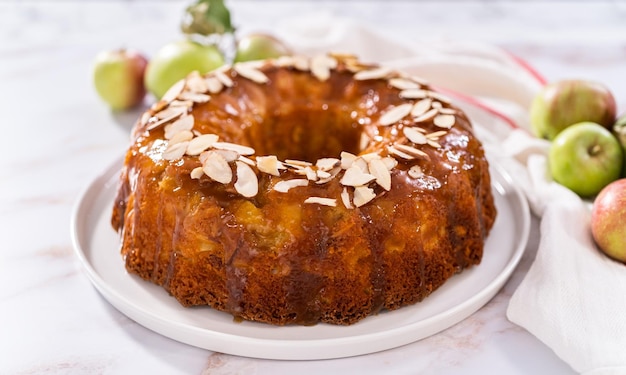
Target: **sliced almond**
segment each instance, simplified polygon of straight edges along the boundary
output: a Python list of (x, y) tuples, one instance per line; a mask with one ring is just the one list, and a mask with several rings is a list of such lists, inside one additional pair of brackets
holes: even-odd
[(395, 156), (397, 156), (403, 159), (410, 160), (416, 159), (414, 158), (416, 157), (410, 154), (409, 154), (397, 149), (396, 147), (392, 146), (388, 146), (387, 149), (389, 153)]
[(428, 139), (427, 144), (431, 146), (432, 147), (437, 148), (441, 148), (441, 145), (437, 142), (433, 140)]
[(183, 91), (178, 97), (179, 99), (187, 101), (191, 101), (195, 103), (204, 103), (210, 101), (211, 97), (209, 95), (201, 93), (196, 93), (188, 91)]
[(403, 133), (407, 138), (410, 141), (415, 144), (425, 144), (429, 141), (428, 140), (424, 134), (413, 128), (409, 127), (404, 127), (403, 129)]
[(255, 151), (254, 149), (250, 147), (228, 142), (215, 142), (213, 145), (214, 148), (234, 151), (242, 155), (252, 155), (256, 152)]
[(257, 83), (262, 84), (269, 82), (269, 78), (261, 71), (257, 69), (254, 65), (247, 63), (238, 63), (233, 66), (233, 68), (236, 72), (243, 77)]
[(428, 121), (432, 119), (437, 115), (439, 109), (433, 108), (422, 115), (417, 117), (413, 118), (414, 123), (419, 123)]
[(372, 160), (377, 159), (381, 159), (381, 157), (379, 153), (377, 152), (370, 152), (372, 153), (363, 154), (358, 157), (369, 163)]
[(280, 181), (274, 185), (273, 189), (276, 191), (284, 193), (288, 192), (291, 189), (295, 187), (304, 186), (308, 186), (310, 180), (306, 179), (290, 179), (292, 180), (288, 180)]
[(208, 87), (203, 77), (196, 71), (195, 71), (187, 75), (186, 86), (191, 92), (198, 93), (202, 94), (208, 91)]
[(256, 157), (256, 161), (258, 169), (262, 172), (276, 176), (280, 175), (279, 169), (285, 169), (285, 168), (275, 155), (271, 155), (267, 156), (260, 156)]
[(152, 117), (152, 114), (149, 112), (144, 112), (141, 117), (140, 120), (141, 125), (146, 125)]
[(214, 76), (210, 76), (205, 79), (205, 81), (207, 88), (208, 92), (212, 94), (216, 94), (222, 91), (224, 85), (219, 79)]
[(449, 129), (453, 127), (455, 123), (455, 119), (456, 119), (454, 115), (446, 114), (442, 114), (436, 116), (433, 121), (434, 125), (438, 126), (439, 127)]
[(419, 89), (405, 89), (405, 90), (400, 91), (399, 96), (404, 99), (420, 99), (427, 98), (428, 96), (428, 92), (427, 90)]
[(218, 141), (219, 137), (214, 134), (204, 134), (199, 136), (192, 139), (189, 144), (186, 153), (192, 156), (199, 155), (203, 152), (210, 148)]
[(369, 173), (369, 167), (367, 162), (364, 158), (360, 157), (357, 157), (352, 164), (352, 167), (356, 167), (360, 169), (363, 173)]
[(201, 155), (201, 160), (203, 164), (203, 169), (204, 173), (212, 179), (218, 182), (223, 184), (227, 184), (231, 182), (233, 177), (231, 168), (227, 161), (224, 158), (224, 157), (217, 152), (213, 151), (207, 151)]
[(274, 60), (274, 64), (278, 67), (292, 67), (294, 64), (294, 60), (293, 56), (287, 56), (280, 56)]
[(356, 207), (360, 207), (374, 199), (376, 195), (372, 189), (368, 187), (364, 186), (360, 186), (355, 188), (353, 202)]
[(186, 83), (186, 79), (182, 79), (170, 87), (162, 97), (161, 100), (162, 100), (169, 103), (170, 102), (176, 99), (182, 92), (185, 87)]
[(317, 160), (315, 166), (319, 169), (323, 171), (328, 171), (332, 169), (341, 164), (340, 160), (336, 158), (322, 158)]
[(416, 117), (420, 116), (427, 112), (431, 108), (432, 100), (433, 99), (427, 98), (418, 101), (414, 104), (412, 109), (411, 112), (411, 116)]
[(448, 133), (444, 130), (439, 130), (441, 131), (437, 131), (427, 134), (426, 135), (427, 138), (432, 140), (436, 140), (440, 137)]
[(340, 181), (341, 184), (345, 186), (361, 186), (366, 184), (376, 179), (374, 175), (368, 173), (364, 173), (361, 169), (355, 166), (352, 166), (346, 170), (343, 176)]
[(201, 167), (195, 167), (190, 173), (190, 177), (193, 179), (200, 179), (204, 174), (203, 168)]
[(444, 103), (450, 104), (451, 103), (450, 99), (446, 96), (436, 92), (430, 91), (429, 92), (429, 97), (430, 97)]
[(185, 153), (186, 148), (189, 142), (180, 142), (173, 144), (169, 144), (163, 153), (163, 159), (171, 161), (181, 159)]
[(392, 78), (388, 80), (388, 82), (391, 86), (400, 90), (414, 89), (418, 89), (422, 86), (420, 84), (412, 80), (405, 78)]
[(320, 81), (326, 81), (330, 76), (330, 70), (337, 67), (337, 61), (333, 58), (327, 55), (319, 55), (312, 58), (310, 64), (311, 73)]
[(336, 199), (319, 197), (308, 197), (304, 202), (304, 203), (309, 204), (318, 204), (327, 206), (336, 207)]
[(444, 114), (454, 115), (458, 112), (454, 109), (444, 107), (439, 109), (439, 113)]
[(360, 137), (359, 144), (359, 149), (362, 150), (366, 149), (369, 144), (371, 140), (370, 136), (365, 132), (362, 132)]
[(389, 171), (383, 162), (379, 159), (374, 159), (369, 161), (368, 166), (369, 164), (369, 170), (371, 175), (375, 176), (375, 182), (379, 185), (384, 189), (388, 191), (391, 189), (391, 175)]
[(295, 173), (301, 175), (305, 175), (309, 181), (317, 181), (317, 173), (309, 166), (301, 168), (295, 170)]
[(391, 157), (385, 157), (381, 159), (381, 160), (387, 169), (390, 171), (392, 170), (397, 166), (398, 162), (397, 160)]
[(169, 141), (170, 146), (172, 144), (191, 141), (194, 137), (193, 133), (191, 131), (187, 130), (183, 130), (174, 135)]
[(161, 99), (152, 104), (150, 108), (153, 114), (161, 111), (167, 107), (167, 106), (171, 103), (162, 99)]
[(238, 160), (241, 155), (235, 151), (231, 150), (219, 149), (213, 149), (213, 151), (217, 153), (223, 157), (228, 163)]
[(162, 119), (174, 117), (178, 117), (188, 112), (188, 109), (184, 107), (174, 106), (170, 106), (158, 112), (153, 115), (158, 119)]
[(420, 166), (416, 165), (414, 165), (409, 169), (408, 174), (411, 178), (412, 178), (416, 179), (422, 176), (423, 176), (423, 172)]
[(181, 110), (187, 110), (193, 106), (194, 104), (194, 102), (190, 100), (180, 100), (176, 99), (176, 100), (171, 101), (169, 106), (172, 107), (182, 107)]
[(236, 191), (243, 196), (248, 198), (256, 196), (258, 192), (259, 185), (258, 178), (256, 174), (252, 168), (247, 164), (239, 160), (235, 162), (236, 168), (237, 179), (234, 185)]
[(397, 144), (393, 146), (398, 150), (405, 153), (424, 159), (429, 159), (429, 157), (427, 153), (411, 146), (406, 145), (402, 144)]
[(357, 158), (357, 156), (348, 152), (344, 151), (342, 151), (340, 155), (341, 159), (341, 168), (344, 169), (348, 169)]
[(342, 202), (347, 209), (353, 209), (354, 207), (351, 202), (349, 193), (346, 187), (344, 187), (340, 196), (342, 201)]
[[(334, 179), (339, 173), (342, 170), (340, 166), (338, 166), (327, 172), (319, 170), (317, 172), (319, 180), (315, 182), (317, 183), (315, 184), (324, 184)], [(323, 172), (328, 174), (327, 178), (326, 176), (325, 178), (321, 173)]]
[(443, 104), (441, 102), (437, 101), (433, 101), (431, 106), (433, 107), (431, 108), (437, 108), (438, 110), (442, 108), (443, 106)]
[(231, 87), (235, 84), (234, 83), (230, 77), (225, 73), (226, 72), (221, 70), (217, 70), (213, 73), (215, 77), (215, 78), (219, 80), (221, 84), (222, 84), (226, 87)]
[(382, 126), (386, 126), (391, 125), (396, 123), (411, 113), (413, 106), (411, 103), (406, 103), (393, 107), (385, 112), (379, 119), (379, 124)]
[(309, 60), (303, 56), (294, 56), (293, 59), (293, 65), (297, 70), (304, 71), (308, 71), (309, 69)]
[(166, 126), (164, 135), (166, 139), (170, 139), (176, 134), (181, 131), (188, 130), (192, 130), (194, 123), (194, 119), (193, 115), (186, 115), (181, 117), (172, 123)]
[(356, 80), (365, 80), (380, 79), (388, 77), (392, 72), (391, 68), (385, 67), (380, 67), (372, 69), (366, 70), (362, 70), (356, 73), (353, 78)]
[(292, 159), (286, 159), (285, 162), (285, 164), (287, 164), (291, 166), (303, 167), (312, 166), (313, 164), (309, 162), (305, 161), (298, 160)]

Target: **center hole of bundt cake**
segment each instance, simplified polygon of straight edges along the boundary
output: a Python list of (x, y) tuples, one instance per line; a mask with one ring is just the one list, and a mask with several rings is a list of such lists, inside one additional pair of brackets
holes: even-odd
[(262, 130), (252, 138), (253, 146), (259, 155), (276, 155), (280, 160), (293, 159), (314, 162), (320, 158), (331, 157), (337, 158), (343, 150), (355, 154), (359, 153), (359, 142), (361, 134), (360, 126), (350, 115), (350, 111), (337, 108), (331, 108), (327, 105), (322, 105), (320, 109), (304, 105), (300, 107), (280, 108), (276, 109), (273, 116), (266, 118), (261, 126)]

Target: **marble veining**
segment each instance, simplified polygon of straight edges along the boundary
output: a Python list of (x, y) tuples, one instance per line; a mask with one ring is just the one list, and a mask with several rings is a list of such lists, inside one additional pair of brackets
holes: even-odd
[[(573, 374), (572, 370), (539, 340), (504, 317), (508, 300), (530, 265), (536, 250), (539, 231), (535, 218), (527, 251), (512, 277), (498, 295), (472, 316), (440, 333), (414, 343), (383, 352), (351, 358), (322, 361), (278, 361), (246, 358), (211, 352), (171, 340), (136, 324), (109, 304), (90, 283), (72, 250), (69, 223), (76, 197), (110, 163), (124, 151), (128, 141), (128, 130), (141, 111), (112, 115), (97, 98), (89, 80), (92, 59), (99, 50), (123, 46), (137, 47), (150, 55), (164, 42), (178, 38), (178, 23), (186, 2), (87, 1), (41, 2), (0, 2), (0, 130), (0, 225), (3, 236), (0, 259), (0, 374), (111, 374), (140, 373), (195, 374), (286, 374), (353, 373), (435, 374), (530, 373)], [(600, 80), (612, 89), (622, 112), (626, 106), (626, 25), (626, 3), (618, 1), (590, 2), (508, 2), (486, 1), (448, 2), (424, 1), (267, 1), (231, 0), (234, 19), (241, 31), (270, 30), (275, 23), (294, 14), (321, 14), (349, 17), (379, 28), (389, 35), (415, 35), (450, 40), (460, 38), (498, 45), (528, 61), (549, 80), (576, 77)]]

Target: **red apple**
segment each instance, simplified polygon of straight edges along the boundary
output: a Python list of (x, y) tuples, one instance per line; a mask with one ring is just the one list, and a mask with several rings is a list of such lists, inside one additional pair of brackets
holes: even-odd
[(105, 51), (98, 54), (95, 60), (93, 71), (94, 84), (97, 92), (102, 99), (114, 110), (122, 110), (134, 107), (143, 101), (146, 92), (144, 84), (144, 74), (147, 64), (147, 59), (137, 51), (126, 49), (111, 50)]
[(591, 221), (591, 228), (593, 237), (596, 243), (601, 250), (610, 257), (626, 264), (626, 179), (620, 179), (606, 186), (600, 193), (595, 200), (593, 205)]
[(535, 97), (530, 107), (531, 124), (533, 132), (537, 137), (553, 140), (559, 132), (572, 125), (581, 122), (596, 122), (609, 130), (615, 121), (616, 113), (616, 103), (614, 97), (609, 89), (601, 83), (583, 80), (561, 80), (546, 85)]

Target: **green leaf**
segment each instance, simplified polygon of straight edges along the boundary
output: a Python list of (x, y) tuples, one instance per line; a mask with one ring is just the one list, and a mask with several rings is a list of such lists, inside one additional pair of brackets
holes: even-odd
[(234, 27), (232, 26), (230, 12), (222, 0), (199, 0), (186, 8), (185, 13), (181, 27), (182, 31), (186, 34), (197, 34), (205, 36), (216, 34), (234, 33)]

